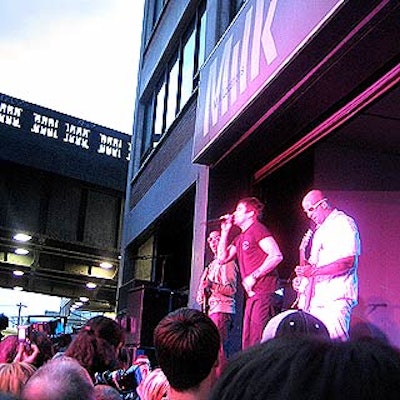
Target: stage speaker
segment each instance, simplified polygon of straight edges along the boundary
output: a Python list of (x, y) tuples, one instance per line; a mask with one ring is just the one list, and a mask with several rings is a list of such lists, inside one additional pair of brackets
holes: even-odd
[(144, 286), (140, 286), (130, 290), (128, 294), (128, 299), (126, 321), (126, 344), (141, 348), (149, 348), (153, 347), (153, 332), (160, 320), (170, 312), (180, 307), (186, 306), (187, 302), (187, 297), (180, 294), (176, 293), (169, 289)]

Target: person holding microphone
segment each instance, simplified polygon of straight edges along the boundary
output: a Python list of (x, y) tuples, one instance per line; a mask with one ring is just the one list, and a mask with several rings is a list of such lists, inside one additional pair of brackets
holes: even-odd
[[(284, 259), (277, 243), (268, 228), (260, 220), (265, 206), (256, 197), (248, 197), (239, 200), (234, 213), (221, 217), (221, 236), (218, 246), (218, 263), (224, 264), (236, 258), (238, 261), (242, 285), (247, 295), (245, 304), (242, 333), (242, 346), (243, 350), (260, 342), (263, 330), (268, 320), (278, 313), (275, 304), (275, 292), (278, 288), (278, 274), (276, 266)], [(233, 225), (239, 226), (241, 232), (232, 242), (228, 244), (228, 235)]]

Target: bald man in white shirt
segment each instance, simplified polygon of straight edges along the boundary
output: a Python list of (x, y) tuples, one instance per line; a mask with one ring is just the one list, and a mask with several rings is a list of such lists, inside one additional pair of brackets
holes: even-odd
[[(351, 313), (353, 308), (358, 303), (358, 279), (357, 272), (360, 253), (360, 240), (358, 228), (353, 218), (331, 206), (326, 196), (319, 190), (310, 190), (302, 201), (302, 207), (308, 218), (314, 222), (317, 228), (313, 237), (310, 255), (305, 266), (296, 266), (295, 271), (298, 278), (306, 277), (311, 285), (309, 306), (305, 310), (319, 319), (326, 325), (332, 339), (344, 341), (348, 339)], [(293, 286), (295, 290), (299, 290), (299, 279), (294, 279)]]

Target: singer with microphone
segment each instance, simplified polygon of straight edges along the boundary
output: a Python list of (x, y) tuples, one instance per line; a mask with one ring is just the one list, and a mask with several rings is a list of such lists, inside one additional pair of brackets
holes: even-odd
[(221, 338), (222, 348), (220, 354), (220, 367), (217, 372), (221, 372), (226, 363), (228, 352), (228, 338), (233, 322), (233, 316), (236, 311), (235, 300), (235, 296), (237, 289), (237, 265), (232, 261), (220, 264), (217, 259), (217, 250), (221, 235), (219, 231), (214, 230), (209, 233), (207, 240), (209, 247), (213, 254), (213, 259), (209, 265), (205, 268), (202, 275), (197, 293), (197, 301), (202, 307), (202, 311), (206, 313), (213, 321), (218, 328)]
[[(218, 260), (222, 264), (237, 258), (243, 287), (247, 295), (245, 304), (242, 333), (242, 346), (243, 350), (260, 342), (263, 330), (268, 320), (280, 311), (276, 308), (275, 292), (278, 288), (278, 273), (276, 268), (283, 258), (282, 254), (277, 243), (266, 226), (260, 222), (264, 206), (256, 197), (248, 197), (240, 199), (233, 214), (221, 217), (221, 237), (218, 247)], [(241, 232), (229, 245), (228, 236), (233, 225), (239, 226)]]

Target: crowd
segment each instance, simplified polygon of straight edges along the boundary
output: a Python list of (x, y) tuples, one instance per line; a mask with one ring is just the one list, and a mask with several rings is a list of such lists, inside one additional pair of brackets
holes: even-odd
[(135, 400), (156, 399), (151, 396), (158, 386), (166, 385), (166, 380), (159, 368), (151, 371), (148, 357), (139, 354), (134, 360), (130, 359), (125, 343), (124, 331), (117, 322), (110, 318), (102, 316), (96, 316), (87, 321), (73, 340), (60, 348), (59, 344), (55, 345), (46, 334), (36, 331), (32, 331), (26, 341), (20, 341), (17, 335), (6, 336), (0, 343), (0, 399), (43, 400), (99, 400), (114, 399)]
[(88, 321), (64, 352), (56, 352), (47, 347), (43, 348), (32, 342), (28, 348), (13, 335), (5, 337), (0, 343), (0, 400), (119, 400), (126, 399), (149, 400), (185, 400), (322, 399), (397, 399), (400, 392), (400, 351), (379, 339), (367, 337), (344, 341), (332, 340), (328, 330), (318, 318), (302, 310), (288, 310), (275, 316), (266, 324), (260, 342), (232, 356), (221, 371), (219, 367), (221, 360), (221, 339), (217, 326), (204, 312), (191, 308), (181, 308), (166, 315), (154, 330), (154, 342), (158, 365), (151, 366), (146, 356), (141, 355), (130, 362), (124, 352), (124, 337), (122, 328), (112, 319), (102, 316), (94, 317)]
[[(358, 296), (357, 270), (360, 244), (357, 226), (352, 218), (332, 207), (321, 191), (312, 190), (304, 198), (301, 207), (314, 224), (312, 243), (307, 258), (304, 253), (303, 240), (299, 250), (303, 253), (292, 285), (304, 299), (302, 309), (279, 310), (273, 296), (277, 279), (276, 267), (283, 258), (278, 245), (268, 229), (258, 221), (263, 207), (257, 198), (246, 198), (239, 201), (234, 213), (223, 217), (220, 231), (212, 231), (207, 239), (215, 257), (202, 276), (196, 297), (203, 310), (185, 307), (171, 312), (160, 321), (154, 331), (154, 344), (157, 365), (151, 365), (147, 356), (136, 354), (132, 360), (125, 344), (124, 331), (117, 322), (102, 315), (89, 319), (73, 340), (58, 349), (44, 334), (32, 333), (29, 342), (21, 342), (16, 335), (7, 336), (0, 341), (0, 400), (237, 400), (291, 400), (398, 399), (400, 391), (400, 351), (389, 343), (370, 336), (349, 336), (350, 315)], [(246, 296), (242, 350), (232, 356), (228, 354), (226, 346), (235, 306), (236, 280), (240, 277)], [(228, 237), (234, 223), (242, 232), (229, 244)], [(305, 280), (308, 290), (300, 289)]]

